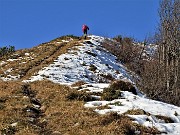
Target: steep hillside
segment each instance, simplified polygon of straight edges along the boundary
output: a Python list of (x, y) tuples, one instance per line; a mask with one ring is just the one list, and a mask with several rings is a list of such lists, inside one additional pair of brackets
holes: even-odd
[[(144, 94), (139, 91), (133, 81), (134, 76), (131, 73), (117, 58), (102, 46), (102, 44), (106, 38), (92, 35), (86, 40), (73, 36), (64, 36), (30, 49), (20, 50), (0, 61), (1, 68), (0, 73), (0, 130), (2, 134), (42, 134), (46, 135), (74, 134), (111, 134), (117, 135), (144, 134), (180, 134), (180, 108), (176, 106), (156, 101), (146, 98)], [(112, 39), (108, 39), (114, 42)]]
[(120, 79), (125, 79), (131, 81), (130, 76), (131, 75), (127, 74), (126, 69), (117, 59), (117, 58), (101, 46), (101, 42), (103, 42), (104, 38), (102, 37), (94, 36), (90, 36), (91, 39), (86, 41), (80, 42), (79, 41), (79, 46), (74, 46), (71, 48), (69, 48), (68, 52), (61, 55), (51, 64), (47, 67), (44, 68), (37, 73), (37, 75), (31, 77), (30, 80), (31, 81), (46, 79), (59, 83), (69, 83), (71, 84), (78, 81), (83, 81), (87, 83), (107, 83), (113, 81), (111, 80)]
[[(16, 80), (21, 79), (28, 78), (41, 69), (46, 66), (47, 66), (53, 62), (59, 55), (64, 53), (68, 51), (67, 50), (73, 46), (78, 45), (79, 38), (73, 36), (69, 37), (64, 36), (59, 38), (58, 38), (46, 43), (44, 43), (30, 49), (19, 50), (15, 52), (9, 56), (5, 57), (2, 59), (0, 61), (1, 68), (0, 69), (0, 75), (1, 73), (0, 79), (5, 80), (3, 81), (10, 80)], [(68, 41), (71, 41), (69, 44)]]

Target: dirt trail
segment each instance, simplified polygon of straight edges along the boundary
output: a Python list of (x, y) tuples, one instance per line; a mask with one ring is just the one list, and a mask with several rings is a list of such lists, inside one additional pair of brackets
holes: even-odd
[(58, 56), (65, 53), (71, 48), (75, 46), (80, 45), (79, 42), (80, 41), (76, 41), (72, 40), (73, 41), (60, 43), (57, 42), (51, 43), (57, 45), (57, 49), (53, 51), (52, 52), (49, 57), (46, 57), (42, 59), (37, 62), (32, 66), (29, 69), (28, 68), (20, 79), (22, 80), (26, 80), (32, 76), (32, 75), (36, 73), (44, 67), (48, 66), (50, 64), (56, 59), (57, 59)]
[(35, 63), (35, 65), (26, 70), (24, 74), (20, 79), (23, 80), (27, 79), (35, 73), (37, 72), (44, 67), (48, 65), (56, 59), (61, 51), (61, 49), (68, 43), (62, 43), (58, 44), (56, 43), (58, 47), (57, 48), (57, 49), (52, 52), (49, 57), (46, 57), (42, 59)]

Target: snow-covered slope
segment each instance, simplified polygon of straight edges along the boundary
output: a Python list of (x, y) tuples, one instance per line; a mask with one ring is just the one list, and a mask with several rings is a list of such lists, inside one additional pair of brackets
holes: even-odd
[[(102, 92), (104, 87), (108, 87), (109, 83), (113, 77), (115, 79), (120, 79), (132, 82), (131, 75), (127, 74), (127, 69), (119, 62), (117, 61), (115, 56), (114, 56), (101, 46), (101, 42), (103, 42), (104, 38), (97, 36), (89, 36), (90, 40), (87, 40), (82, 43), (81, 42), (81, 46), (76, 46), (67, 53), (59, 56), (57, 60), (52, 64), (39, 71), (37, 75), (33, 76), (28, 80), (25, 80), (26, 82), (39, 80), (46, 79), (50, 80), (56, 83), (67, 84), (71, 85), (75, 82), (79, 81), (83, 81), (87, 83), (87, 84), (82, 85), (80, 90), (88, 89), (92, 92)], [(132, 118), (135, 122), (143, 125), (149, 127), (155, 126), (158, 130), (164, 133), (175, 135), (180, 134), (180, 108), (173, 105), (168, 104), (148, 99), (141, 95), (135, 95), (126, 91), (122, 93), (123, 98), (119, 99), (116, 99), (112, 101), (93, 101), (85, 103), (85, 107), (93, 107), (96, 112), (102, 114), (109, 112), (116, 112), (120, 114), (127, 112), (129, 110), (135, 109), (139, 109), (144, 110), (148, 114), (140, 115), (127, 115)], [(167, 123), (163, 120), (157, 116), (163, 116), (171, 118), (175, 122), (171, 123)], [(95, 108), (105, 105), (109, 105), (110, 109), (104, 109), (100, 110)], [(94, 96), (98, 98), (98, 96)]]
[(126, 79), (130, 81), (131, 81), (131, 77), (127, 73), (125, 68), (121, 63), (116, 60), (116, 57), (103, 48), (102, 48), (100, 44), (104, 39), (103, 37), (94, 36), (90, 36), (91, 40), (84, 41), (84, 43), (81, 43), (81, 46), (77, 46), (73, 48), (67, 53), (59, 56), (57, 60), (55, 60), (53, 64), (52, 64), (40, 71), (38, 73), (36, 76), (32, 76), (29, 81), (41, 80), (45, 78), (54, 82), (59, 83), (67, 83), (71, 84), (78, 81), (82, 81), (90, 83), (106, 83), (110, 81), (108, 78), (113, 79)]
[[(86, 84), (83, 84), (79, 90), (88, 90), (94, 93), (98, 92), (102, 92), (104, 88), (108, 87), (110, 82), (114, 79), (119, 79), (133, 83), (132, 77), (129, 73), (127, 69), (117, 60), (117, 58), (101, 46), (101, 42), (103, 42), (105, 38), (93, 35), (89, 36), (90, 40), (80, 41), (79, 42), (80, 45), (70, 48), (68, 52), (59, 56), (53, 63), (46, 67), (42, 69), (36, 74), (32, 75), (28, 80), (24, 80), (24, 82), (29, 82), (46, 79), (56, 83), (72, 85), (74, 83), (80, 81), (86, 82)], [(95, 111), (100, 114), (104, 114), (110, 112), (116, 112), (119, 114), (125, 113), (129, 110), (142, 110), (145, 112), (143, 115), (139, 115), (125, 114), (132, 118), (135, 123), (141, 124), (145, 126), (150, 127), (154, 126), (160, 131), (165, 134), (178, 135), (180, 134), (180, 107), (153, 100), (147, 98), (141, 94), (135, 95), (132, 93), (123, 90), (122, 95), (119, 99), (117, 99), (110, 101), (92, 101), (88, 102), (83, 106), (94, 108), (94, 112)], [(173, 122), (168, 124), (162, 117), (169, 117)], [(98, 107), (107, 105), (109, 109), (98, 109)], [(92, 95), (95, 97), (100, 99), (100, 97), (96, 95)], [(137, 130), (137, 134), (141, 134)]]
[[(136, 114), (137, 115), (127, 114), (127, 115), (133, 119), (136, 123), (143, 125), (147, 127), (155, 127), (160, 131), (165, 134), (174, 135), (179, 135), (180, 133), (180, 108), (176, 106), (157, 101), (145, 98), (146, 97), (141, 97), (125, 91), (122, 95), (124, 97), (120, 99), (116, 99), (112, 101), (95, 101), (87, 102), (85, 105), (85, 107), (93, 107), (97, 113), (102, 114), (104, 114), (110, 112), (117, 112), (118, 114), (122, 114), (127, 112), (129, 110), (143, 110), (144, 112), (145, 113), (140, 115)], [(162, 116), (168, 117), (173, 121), (175, 121), (172, 123), (168, 123), (164, 121), (161, 117)], [(107, 105), (111, 108), (109, 109), (102, 109), (104, 110), (96, 109), (96, 108), (100, 106), (105, 106)]]

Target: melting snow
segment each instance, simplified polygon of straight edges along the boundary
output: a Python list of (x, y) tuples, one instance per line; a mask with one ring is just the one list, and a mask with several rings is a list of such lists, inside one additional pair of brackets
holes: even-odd
[[(102, 47), (101, 47), (100, 43), (105, 39), (101, 37), (91, 36), (91, 40), (88, 40), (81, 45), (83, 46), (78, 46), (74, 49), (70, 50), (68, 53), (60, 55), (57, 60), (54, 61), (54, 63), (49, 65), (49, 66), (38, 72), (38, 75), (32, 76), (29, 81), (41, 80), (45, 78), (52, 81), (56, 83), (73, 83), (79, 81), (83, 81), (89, 83), (106, 82), (109, 80), (104, 79), (103, 75), (104, 76), (111, 76), (116, 79), (125, 79), (131, 81), (131, 77), (127, 74), (126, 69), (120, 62), (116, 61), (117, 58)], [(91, 71), (91, 67), (96, 67), (95, 71)]]
[[(87, 102), (85, 105), (85, 107), (91, 107), (95, 108), (99, 106), (109, 105), (110, 109), (106, 109), (98, 110), (100, 109), (95, 109), (96, 112), (100, 114), (105, 114), (109, 112), (117, 112), (118, 114), (122, 114), (128, 111), (129, 110), (133, 110), (140, 109), (145, 111), (146, 112), (150, 113), (150, 115), (127, 115), (132, 118), (133, 118), (136, 123), (143, 125), (147, 127), (151, 127), (153, 126), (163, 133), (165, 133), (169, 135), (179, 135), (180, 133), (180, 108), (176, 106), (157, 101), (145, 98), (146, 97), (141, 97), (125, 91), (124, 93), (123, 91), (123, 99), (116, 99), (112, 101), (95, 101)], [(162, 120), (158, 119), (155, 115), (164, 116), (171, 118), (174, 122), (172, 123), (166, 123)], [(119, 105), (116, 104), (118, 103)]]
[[(80, 46), (76, 46), (75, 49), (71, 49), (68, 53), (60, 55), (54, 62), (54, 63), (46, 67), (39, 71), (37, 75), (32, 76), (29, 80), (24, 80), (25, 82), (29, 82), (38, 80), (47, 79), (52, 81), (56, 83), (66, 84), (70, 85), (78, 81), (83, 81), (87, 84), (82, 85), (80, 90), (88, 89), (91, 92), (102, 92), (104, 88), (109, 86), (109, 81), (102, 78), (102, 76), (109, 75), (116, 79), (123, 79), (132, 82), (131, 76), (127, 73), (127, 69), (119, 62), (117, 61), (115, 56), (110, 53), (101, 46), (101, 42), (105, 39), (103, 37), (95, 36), (90, 36), (91, 40), (87, 40)], [(114, 111), (120, 114), (127, 112), (129, 110), (136, 109), (140, 109), (150, 114), (151, 115), (127, 115), (132, 118), (133, 118), (134, 122), (149, 127), (155, 126), (158, 130), (169, 135), (180, 135), (180, 107), (153, 100), (146, 98), (143, 94), (135, 95), (126, 91), (122, 93), (123, 98), (112, 100), (114, 101), (94, 101), (88, 102), (83, 106), (88, 107), (93, 107), (96, 112), (100, 114), (105, 114), (105, 113)], [(157, 118), (156, 115), (159, 115), (169, 117), (175, 122), (172, 123), (165, 123), (164, 121)], [(100, 110), (95, 107), (101, 106), (105, 105), (109, 105), (110, 109), (104, 109)], [(94, 71), (89, 69), (92, 67), (95, 67)], [(4, 64), (6, 62), (1, 62), (0, 65)], [(93, 95), (94, 97), (99, 98), (99, 96)], [(13, 61), (12, 59), (8, 61)]]
[(29, 53), (25, 53), (26, 57), (27, 56), (31, 55)]

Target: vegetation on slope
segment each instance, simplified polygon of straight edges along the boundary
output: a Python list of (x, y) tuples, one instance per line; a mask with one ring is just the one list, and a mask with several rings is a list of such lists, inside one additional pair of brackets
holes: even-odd
[[(70, 35), (68, 36), (64, 36), (51, 41), (46, 43), (44, 43), (30, 49), (17, 50), (17, 51), (13, 53), (8, 55), (2, 59), (1, 60), (0, 62), (4, 62), (5, 63), (1, 65), (0, 72), (1, 77), (8, 77), (9, 75), (13, 76), (17, 76), (17, 78), (26, 79), (27, 79), (34, 74), (44, 67), (48, 66), (50, 64), (60, 55), (67, 52), (70, 49), (74, 46), (80, 45), (79, 44), (79, 42), (81, 39), (75, 36)], [(63, 42), (62, 40), (71, 41), (69, 42)], [(11, 70), (8, 72), (6, 71)]]
[(135, 134), (135, 131), (139, 131), (143, 134), (154, 134), (159, 133), (156, 129), (152, 128), (146, 128), (142, 126), (136, 124), (131, 121), (131, 119), (124, 115), (119, 115), (116, 113), (112, 113), (105, 115), (100, 115), (96, 113), (90, 109), (84, 107), (84, 101), (81, 101), (78, 99), (69, 100), (66, 96), (73, 92), (77, 92), (78, 91), (70, 88), (70, 87), (53, 83), (49, 81), (39, 81), (27, 84), (20, 82), (0, 82), (0, 102), (1, 106), (0, 113), (0, 130), (2, 134), (6, 134), (11, 135), (15, 134), (20, 135), (29, 134), (49, 134), (47, 135), (56, 134), (67, 134), (71, 135), (78, 134), (80, 135), (87, 134), (95, 135), (100, 134), (105, 134), (124, 135)]
[(15, 52), (15, 47), (13, 46), (8, 46), (10, 47), (5, 46), (4, 47), (0, 47), (0, 57), (6, 57), (12, 53)]
[[(142, 46), (134, 44), (132, 38), (130, 38), (119, 36), (115, 37), (116, 43), (108, 40), (102, 45), (115, 55), (132, 71), (136, 73), (141, 77), (136, 83), (139, 89), (148, 95), (152, 99), (158, 100), (180, 106), (180, 65), (180, 47), (179, 34), (180, 36), (179, 26), (180, 18), (178, 18), (180, 3), (180, 1), (176, 0), (173, 1), (169, 0), (162, 0), (160, 3), (159, 11), (160, 25), (158, 26), (158, 30), (153, 39), (148, 42), (153, 42), (158, 46), (155, 54), (148, 59), (142, 56), (146, 44)], [(146, 38), (144, 44), (147, 40)]]

